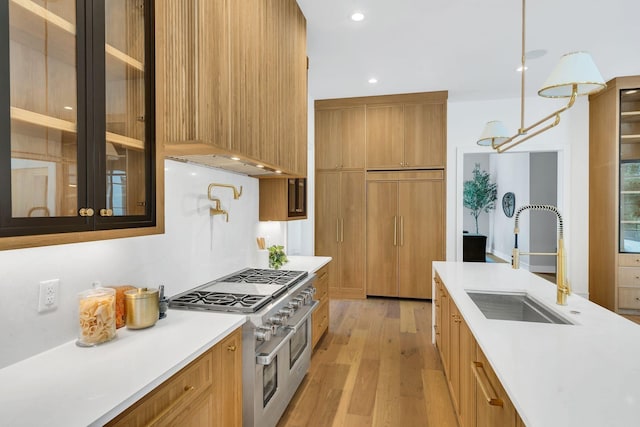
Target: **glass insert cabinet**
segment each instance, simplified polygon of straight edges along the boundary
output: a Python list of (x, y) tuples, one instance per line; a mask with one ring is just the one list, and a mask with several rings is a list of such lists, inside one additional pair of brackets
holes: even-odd
[(636, 89), (624, 89), (620, 91), (620, 127), (619, 131), (620, 137), (620, 193), (619, 198), (620, 204), (619, 249), (620, 253), (640, 253), (640, 88)]
[(0, 174), (0, 237), (151, 226), (155, 225), (155, 155), (153, 1), (135, 0), (1, 0), (0, 5)]

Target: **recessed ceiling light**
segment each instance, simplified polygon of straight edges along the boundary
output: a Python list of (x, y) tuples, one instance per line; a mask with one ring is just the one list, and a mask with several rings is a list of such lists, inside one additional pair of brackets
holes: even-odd
[(255, 166), (258, 168), (264, 168), (264, 165), (258, 164)]
[(234, 156), (230, 158), (232, 159), (230, 160), (238, 161), (241, 159), (239, 158)]
[(373, 84), (377, 83), (379, 81), (375, 78), (370, 78), (369, 80), (368, 78), (368, 83)]
[[(517, 68), (516, 71), (518, 72), (522, 72), (522, 66), (521, 66)], [(529, 69), (528, 68), (526, 65), (524, 68), (525, 71)]]
[(281, 174), (283, 172), (280, 170), (275, 170), (276, 175), (277, 174)]
[(359, 22), (363, 20), (364, 20), (365, 17), (363, 13), (359, 12), (354, 12), (351, 16), (351, 20), (356, 21), (354, 22)]
[(64, 106), (63, 108), (66, 110), (73, 110), (73, 107), (69, 106)]

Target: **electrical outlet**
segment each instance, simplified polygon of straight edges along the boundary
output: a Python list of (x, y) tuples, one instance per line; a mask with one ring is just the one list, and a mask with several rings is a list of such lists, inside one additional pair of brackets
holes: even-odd
[(44, 312), (54, 310), (58, 305), (59, 279), (52, 279), (54, 280), (41, 281), (39, 289), (38, 312)]

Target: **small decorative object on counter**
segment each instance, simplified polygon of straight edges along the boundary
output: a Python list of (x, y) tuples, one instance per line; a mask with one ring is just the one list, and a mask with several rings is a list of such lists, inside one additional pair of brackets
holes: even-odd
[(164, 291), (164, 285), (160, 285), (159, 288), (159, 319), (161, 319), (166, 318), (167, 314), (169, 299), (165, 296)]
[(128, 329), (140, 329), (153, 326), (159, 318), (159, 293), (158, 289), (139, 288), (135, 290), (130, 290), (125, 292), (126, 306), (126, 325)]
[(269, 267), (277, 270), (281, 268), (283, 264), (287, 262), (288, 260), (284, 251), (284, 247), (280, 245), (273, 245), (268, 248), (269, 252)]
[(110, 340), (114, 338), (116, 334), (116, 293), (115, 289), (109, 288), (95, 288), (79, 293), (78, 298), (79, 333), (76, 345), (83, 347), (88, 347), (97, 345)]
[(133, 290), (137, 288), (129, 285), (122, 285), (120, 286), (108, 286), (108, 288), (113, 288), (115, 291), (116, 298), (115, 302), (116, 306), (116, 328), (120, 328), (125, 326), (126, 322), (126, 314), (125, 297), (124, 293), (129, 290)]

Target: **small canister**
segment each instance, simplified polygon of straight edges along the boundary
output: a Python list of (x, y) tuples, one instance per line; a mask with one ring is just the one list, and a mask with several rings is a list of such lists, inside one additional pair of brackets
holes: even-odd
[(128, 329), (140, 329), (153, 326), (159, 318), (159, 294), (158, 289), (138, 288), (140, 289), (130, 290), (125, 292), (126, 320), (126, 325)]
[(83, 292), (78, 295), (78, 307), (79, 329), (77, 345), (84, 347), (90, 347), (110, 340), (116, 336), (116, 321), (115, 290), (107, 288), (95, 288)]

